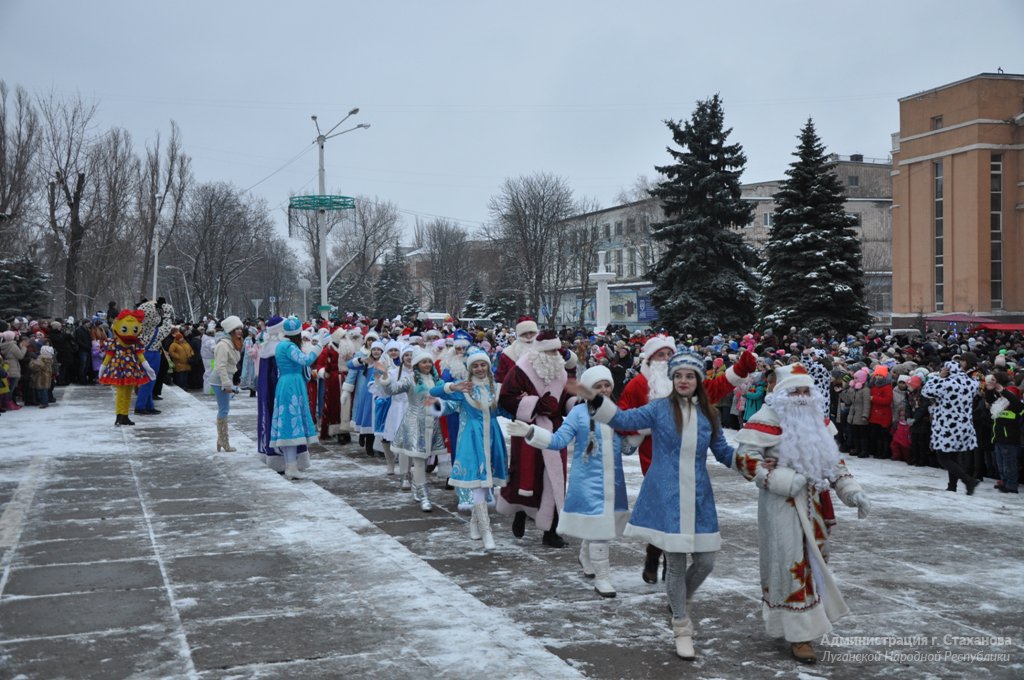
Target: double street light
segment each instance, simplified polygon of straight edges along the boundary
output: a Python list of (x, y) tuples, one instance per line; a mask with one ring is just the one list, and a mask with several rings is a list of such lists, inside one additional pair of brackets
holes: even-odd
[[(333, 132), (352, 116), (359, 113), (359, 108), (353, 108), (342, 120), (325, 133), (321, 132), (316, 115), (311, 116), (317, 130), (318, 134), (314, 141), (319, 147), (319, 169), (318, 173), (319, 183), (319, 196), (326, 196), (325, 179), (324, 149), (326, 140), (360, 129), (368, 129), (370, 124), (359, 124), (351, 128), (337, 132)], [(327, 237), (327, 225), (324, 216), (325, 209), (321, 208), (317, 210), (319, 249), (320, 306), (321, 315), (326, 319), (329, 315), (329, 307), (327, 291), (328, 286), (327, 257), (326, 241)]]

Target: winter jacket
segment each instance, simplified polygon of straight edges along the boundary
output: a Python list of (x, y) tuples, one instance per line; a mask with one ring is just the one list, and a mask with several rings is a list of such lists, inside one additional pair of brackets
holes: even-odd
[(73, 334), (77, 352), (91, 352), (92, 340), (89, 328), (83, 325), (79, 325), (75, 329)]
[(893, 387), (889, 378), (876, 378), (872, 380), (870, 391), (870, 409), (868, 423), (887, 428), (891, 427), (893, 419), (892, 405), (893, 401)]
[(12, 385), (19, 381), (22, 375), (21, 366), (21, 361), (24, 359), (26, 352), (25, 348), (21, 347), (17, 340), (9, 340), (0, 344), (0, 353), (9, 365), (8, 370), (8, 377)]
[(234, 346), (231, 336), (224, 335), (217, 342), (213, 350), (214, 370), (210, 378), (210, 384), (218, 386), (225, 390), (229, 390), (234, 386), (233, 378), (241, 353)]
[(900, 389), (898, 386), (893, 389), (892, 406), (892, 423), (896, 424), (898, 421), (900, 413), (903, 409), (906, 420), (910, 420), (911, 414), (906, 412), (905, 407), (908, 391)]
[(993, 434), (992, 441), (996, 444), (1021, 444), (1022, 424), (1024, 420), (1024, 404), (1021, 399), (1005, 390), (1000, 393), (1000, 398), (992, 405), (993, 425)]
[(31, 379), (32, 381), (32, 388), (37, 390), (48, 389), (52, 386), (54, 364), (53, 359), (49, 357), (38, 356), (30, 362)]
[(871, 408), (871, 393), (869, 388), (865, 385), (859, 389), (853, 388), (853, 393), (850, 411), (848, 415), (848, 422), (854, 426), (868, 425)]
[(186, 372), (191, 370), (190, 359), (194, 356), (193, 348), (183, 339), (180, 341), (175, 341), (170, 344), (168, 351), (174, 364), (173, 368), (174, 372)]

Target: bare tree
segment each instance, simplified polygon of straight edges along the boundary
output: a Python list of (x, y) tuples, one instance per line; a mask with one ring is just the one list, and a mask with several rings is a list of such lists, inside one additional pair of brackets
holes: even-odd
[(177, 252), (185, 269), (194, 285), (194, 301), (199, 311), (213, 313), (219, 317), (223, 316), (234, 288), (247, 271), (259, 261), (263, 253), (261, 244), (271, 238), (273, 229), (265, 201), (253, 199), (236, 188), (224, 183), (201, 183), (188, 192), (185, 207), (172, 248)]
[(431, 293), (431, 309), (446, 312), (456, 318), (460, 314), (471, 280), (466, 276), (468, 247), (466, 230), (446, 218), (435, 218), (423, 228), (423, 247), (427, 252)]
[(514, 260), (530, 310), (534, 316), (538, 316), (543, 303), (546, 271), (565, 255), (558, 248), (559, 223), (573, 213), (574, 207), (572, 191), (564, 179), (548, 173), (536, 173), (532, 175), (506, 179), (497, 195), (490, 197), (489, 208), (495, 222), (484, 230), (491, 239), (498, 242), (505, 252), (514, 254)]
[(399, 239), (400, 214), (396, 205), (390, 202), (358, 195), (349, 220), (342, 221), (329, 237), (331, 246), (329, 262), (330, 276), (339, 280), (336, 285), (329, 279), (329, 293), (332, 300), (336, 300), (340, 306), (348, 309), (368, 311), (373, 304), (372, 269), (394, 245)]
[(642, 174), (637, 176), (632, 187), (622, 189), (617, 196), (617, 201), (626, 207), (625, 214), (627, 224), (624, 245), (633, 250), (633, 256), (640, 276), (647, 276), (659, 259), (661, 247), (650, 235), (649, 225), (661, 219), (662, 213), (659, 201), (651, 197), (650, 190), (657, 185), (657, 180), (652, 180)]
[(83, 220), (82, 209), (86, 200), (88, 163), (89, 129), (97, 107), (95, 103), (84, 102), (80, 97), (65, 101), (52, 94), (40, 103), (43, 125), (41, 164), (43, 174), (49, 177), (47, 188), (48, 223), (56, 252), (54, 256), (64, 260), (63, 291), (63, 307), (65, 315), (74, 314), (76, 306), (76, 299), (79, 294), (78, 275), (81, 268), (81, 251), (84, 238), (91, 226)]
[(599, 219), (596, 214), (601, 205), (595, 198), (584, 198), (577, 204), (577, 213), (581, 216), (568, 228), (568, 239), (572, 245), (570, 256), (570, 267), (573, 274), (572, 281), (579, 284), (579, 303), (577, 325), (583, 328), (586, 324), (586, 310), (596, 294), (590, 284), (590, 275), (595, 272), (598, 264), (598, 237)]
[[(153, 144), (146, 147), (146, 157), (141, 169), (141, 175), (136, 194), (136, 210), (139, 217), (143, 247), (143, 263), (141, 285), (142, 298), (148, 295), (147, 283), (152, 278), (153, 248), (164, 249), (173, 237), (184, 206), (185, 195), (191, 184), (191, 158), (182, 151), (180, 129), (172, 119), (170, 138), (165, 150), (161, 151), (161, 139), (159, 131)], [(162, 229), (158, 229), (164, 207), (169, 205), (170, 213), (164, 220)]]
[(21, 228), (25, 221), (24, 210), (28, 205), (35, 190), (36, 165), (37, 155), (40, 149), (41, 135), (39, 117), (27, 92), (21, 87), (16, 87), (12, 111), (8, 107), (8, 85), (0, 79), (0, 250), (9, 254), (14, 250)]

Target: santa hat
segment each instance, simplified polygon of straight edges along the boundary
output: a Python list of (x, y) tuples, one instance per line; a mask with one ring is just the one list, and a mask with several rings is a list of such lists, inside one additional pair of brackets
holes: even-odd
[(776, 384), (774, 390), (780, 393), (784, 393), (800, 387), (814, 387), (814, 381), (803, 364), (799, 363), (796, 363), (776, 368), (775, 372), (776, 378)]
[(908, 381), (908, 387), (913, 390), (919, 390), (922, 384), (922, 379), (919, 375), (914, 375), (909, 377)]
[(671, 349), (674, 355), (676, 352), (676, 340), (670, 335), (656, 335), (644, 343), (640, 354), (643, 358), (648, 359), (661, 349)]
[(609, 369), (601, 364), (590, 368), (583, 372), (579, 379), (580, 383), (592, 389), (598, 382), (607, 381), (614, 385), (614, 379)]
[(412, 329), (407, 327), (402, 330), (401, 335), (407, 337), (411, 335), (412, 331)]
[(336, 345), (339, 345), (342, 339), (345, 337), (346, 332), (343, 328), (338, 328), (332, 332), (331, 337), (332, 342)]
[(515, 328), (516, 335), (519, 336), (529, 332), (538, 333), (538, 327), (535, 320), (528, 316), (522, 316), (517, 321)]
[(539, 352), (554, 350), (560, 350), (562, 345), (555, 332), (549, 328), (538, 334), (532, 348)]
[(363, 335), (361, 331), (357, 326), (348, 330), (345, 334), (349, 339), (354, 340), (363, 341)]

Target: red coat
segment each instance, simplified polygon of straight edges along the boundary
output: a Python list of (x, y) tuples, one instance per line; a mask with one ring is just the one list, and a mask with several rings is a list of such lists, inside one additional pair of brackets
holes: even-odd
[(885, 427), (887, 429), (891, 427), (893, 418), (892, 410), (893, 392), (891, 381), (884, 384), (871, 386), (870, 391), (871, 406), (868, 420), (869, 424), (873, 424)]
[[(326, 347), (321, 353), (313, 365), (314, 370), (324, 370), (324, 403), (323, 412), (320, 424), (320, 438), (325, 441), (331, 436), (338, 433), (338, 427), (340, 423), (340, 405), (341, 383), (345, 375), (339, 371), (339, 355), (332, 343), (327, 343)], [(315, 385), (317, 381), (311, 380), (311, 384)]]
[[(561, 426), (564, 415), (570, 407), (568, 393), (564, 390), (567, 380), (566, 375), (546, 385), (533, 370), (528, 359), (524, 357), (517, 362), (503, 380), (499, 396), (499, 405), (514, 416), (516, 420), (539, 425), (553, 432)], [(526, 444), (522, 437), (513, 437), (511, 441), (508, 484), (501, 489), (501, 495), (508, 503), (531, 507), (540, 507), (545, 469), (541, 451)], [(558, 401), (558, 412), (546, 416), (536, 412), (540, 398), (548, 393)], [(566, 451), (562, 448), (561, 453), (563, 486), (566, 476)]]

